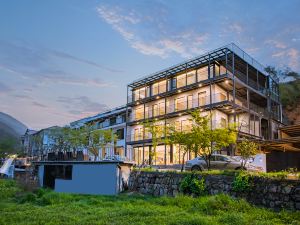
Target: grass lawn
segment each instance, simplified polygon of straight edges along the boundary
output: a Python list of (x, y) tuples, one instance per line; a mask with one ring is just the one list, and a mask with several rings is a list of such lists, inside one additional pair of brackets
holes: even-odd
[(0, 224), (10, 225), (15, 224), (19, 225), (26, 224), (76, 224), (80, 225), (89, 224), (118, 224), (122, 225), (129, 224), (184, 224), (188, 225), (199, 224), (228, 224), (233, 225), (252, 224), (264, 224), (268, 225), (279, 224), (300, 224), (300, 212), (296, 212), (282, 211), (278, 213), (269, 210), (251, 206), (245, 200), (234, 200), (228, 196), (222, 195), (193, 198), (185, 196), (179, 196), (175, 198), (165, 197), (136, 196), (125, 194), (117, 196), (99, 196), (83, 195), (59, 194), (52, 191), (41, 189), (34, 193), (25, 192), (12, 181), (4, 180), (0, 180)]

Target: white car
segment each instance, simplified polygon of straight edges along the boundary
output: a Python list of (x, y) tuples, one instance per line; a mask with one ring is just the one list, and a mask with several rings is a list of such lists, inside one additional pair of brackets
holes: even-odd
[[(225, 169), (232, 170), (236, 170), (241, 169), (241, 162), (237, 160), (232, 157), (226, 155), (214, 154), (211, 157), (210, 164), (210, 168), (212, 169), (225, 170)], [(207, 166), (206, 162), (203, 157), (197, 157), (195, 158), (187, 161), (185, 165), (185, 170), (198, 171), (206, 170)], [(261, 168), (258, 167), (251, 164), (247, 163), (245, 167), (247, 167), (244, 169), (251, 171), (261, 171)]]

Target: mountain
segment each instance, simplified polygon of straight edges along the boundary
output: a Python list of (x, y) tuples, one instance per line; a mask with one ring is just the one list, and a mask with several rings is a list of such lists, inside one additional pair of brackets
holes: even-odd
[(22, 123), (11, 116), (2, 112), (0, 112), (0, 140), (3, 139), (10, 138), (19, 139), (21, 135), (23, 135), (27, 129), (27, 127)]

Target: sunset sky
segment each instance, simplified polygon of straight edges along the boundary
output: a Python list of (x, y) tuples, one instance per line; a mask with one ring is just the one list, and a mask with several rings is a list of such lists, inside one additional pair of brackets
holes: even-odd
[(288, 67), (300, 73), (300, 0), (259, 0), (253, 1), (243, 0), (203, 1), (198, 0), (146, 1), (99, 1), (75, 0), (27, 1), (10, 0), (0, 2), (0, 111), (10, 114), (34, 130), (56, 125), (64, 125), (70, 122), (126, 103), (126, 85), (135, 79), (163, 69), (232, 42), (236, 44), (264, 65), (273, 65), (277, 67)]

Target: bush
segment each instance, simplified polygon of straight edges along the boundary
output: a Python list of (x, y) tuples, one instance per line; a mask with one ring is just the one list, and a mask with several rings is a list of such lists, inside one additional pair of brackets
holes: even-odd
[(0, 199), (5, 199), (13, 197), (19, 192), (21, 192), (21, 189), (14, 180), (12, 180), (0, 179)]
[(235, 177), (233, 183), (233, 190), (237, 192), (243, 192), (250, 191), (251, 187), (251, 185), (249, 181), (249, 177), (250, 177), (247, 173), (243, 172), (239, 172)]
[(183, 178), (182, 182), (180, 184), (180, 191), (186, 194), (198, 196), (203, 195), (206, 193), (205, 182), (204, 178), (201, 178), (201, 181), (196, 174), (188, 174), (187, 176)]

